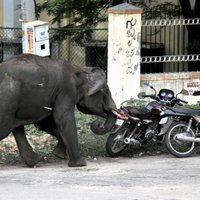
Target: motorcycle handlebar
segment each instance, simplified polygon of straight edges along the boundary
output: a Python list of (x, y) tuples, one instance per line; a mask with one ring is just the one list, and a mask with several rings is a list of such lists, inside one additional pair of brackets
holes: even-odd
[(154, 95), (143, 95), (144, 98), (149, 97), (153, 99), (156, 99), (156, 96)]
[(182, 106), (184, 105), (181, 103), (177, 103), (177, 105)]
[(181, 102), (185, 104), (188, 104), (188, 102), (180, 99), (178, 99), (178, 102)]

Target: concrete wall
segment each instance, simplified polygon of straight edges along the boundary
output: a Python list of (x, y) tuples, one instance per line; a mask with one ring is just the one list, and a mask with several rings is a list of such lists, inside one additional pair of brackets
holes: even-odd
[(144, 82), (150, 82), (155, 88), (158, 91), (163, 88), (169, 89), (173, 90), (176, 94), (182, 90), (183, 89), (185, 89), (190, 92), (188, 96), (181, 95), (178, 97), (189, 102), (189, 104), (195, 104), (199, 101), (200, 103), (200, 96), (192, 96), (193, 92), (197, 90), (200, 90), (200, 72), (188, 72), (186, 73), (174, 73), (154, 74), (149, 74), (141, 75), (141, 91), (145, 91), (146, 93), (151, 94), (152, 90), (148, 87), (144, 86)]

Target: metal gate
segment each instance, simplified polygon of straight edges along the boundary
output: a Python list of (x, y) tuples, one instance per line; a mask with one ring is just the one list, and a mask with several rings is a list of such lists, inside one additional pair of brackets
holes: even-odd
[(194, 54), (188, 55), (188, 32), (186, 26), (196, 26), (200, 25), (200, 18), (195, 18), (193, 19), (181, 19), (151, 20), (143, 21), (142, 26), (142, 43), (141, 47), (142, 47), (141, 51), (142, 55), (141, 60), (141, 73), (151, 73), (174, 72), (184, 72), (191, 71), (189, 66), (193, 65), (194, 71), (200, 71), (200, 54)]

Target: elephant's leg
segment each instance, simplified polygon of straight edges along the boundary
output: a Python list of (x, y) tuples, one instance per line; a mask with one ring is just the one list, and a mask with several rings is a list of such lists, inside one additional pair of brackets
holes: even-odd
[(26, 164), (26, 165), (30, 167), (34, 167), (42, 158), (42, 157), (35, 153), (32, 148), (27, 139), (26, 136), (24, 128), (24, 126), (20, 126), (16, 128), (12, 131), (12, 132), (16, 141), (19, 151), (20, 155), (22, 159)]
[[(69, 157), (69, 161), (68, 165), (71, 167), (75, 167), (86, 166), (86, 164), (85, 160), (81, 157), (78, 142), (77, 131), (76, 126), (74, 112), (74, 107), (73, 103), (71, 104), (69, 104), (68, 99), (64, 99), (63, 97), (62, 102), (61, 102), (56, 106), (55, 107), (54, 112), (54, 116), (55, 122), (58, 128), (60, 135), (62, 138), (62, 140), (67, 148), (68, 153)], [(68, 101), (68, 106), (67, 104)]]
[(57, 128), (52, 116), (52, 115), (40, 121), (35, 124), (38, 129), (46, 132), (51, 135), (56, 137), (58, 140), (58, 142), (56, 146), (53, 151), (53, 154), (57, 157), (64, 159), (66, 156), (66, 148), (61, 138), (59, 133), (58, 128)]
[(66, 157), (66, 147), (63, 142), (62, 140), (58, 140), (58, 142), (56, 146), (53, 151), (53, 154), (57, 157), (63, 159), (67, 158)]

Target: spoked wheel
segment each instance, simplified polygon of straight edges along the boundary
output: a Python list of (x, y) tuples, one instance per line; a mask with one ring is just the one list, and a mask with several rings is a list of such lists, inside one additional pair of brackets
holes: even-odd
[(125, 143), (124, 144), (124, 139), (130, 135), (130, 127), (128, 124), (124, 124), (115, 134), (110, 134), (107, 140), (106, 145), (106, 151), (110, 157), (115, 157), (119, 156), (121, 152), (125, 150), (125, 148), (129, 145)]
[(165, 136), (164, 142), (167, 149), (171, 154), (175, 156), (180, 158), (189, 157), (193, 155), (196, 149), (195, 148), (195, 142), (189, 141), (185, 141), (181, 139), (178, 138), (178, 136), (182, 137), (186, 136), (190, 137), (194, 137), (195, 136), (195, 132), (194, 128), (191, 127), (189, 131), (190, 132), (187, 132), (187, 128), (188, 124), (184, 122), (175, 122), (177, 123), (173, 123), (169, 128)]

